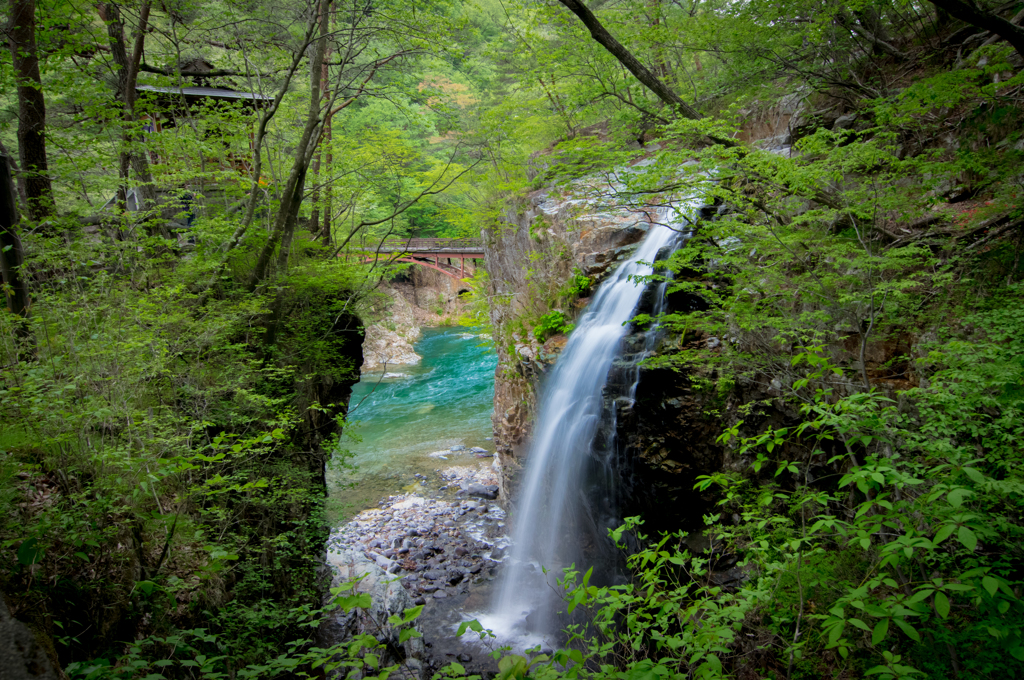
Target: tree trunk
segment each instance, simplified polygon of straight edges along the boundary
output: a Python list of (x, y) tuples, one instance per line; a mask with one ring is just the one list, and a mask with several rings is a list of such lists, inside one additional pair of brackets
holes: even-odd
[(1015, 25), (1010, 21), (992, 12), (981, 9), (976, 3), (959, 0), (931, 0), (932, 4), (940, 10), (960, 20), (998, 35), (1007, 40), (1020, 55), (1024, 58), (1024, 28)]
[[(99, 15), (107, 25), (108, 40), (113, 60), (118, 65), (116, 98), (122, 107), (122, 142), (123, 146), (119, 160), (122, 179), (127, 183), (129, 179), (129, 167), (134, 171), (138, 194), (142, 201), (142, 210), (153, 211), (157, 204), (157, 194), (148, 160), (144, 152), (138, 150), (144, 141), (138, 126), (134, 110), (136, 96), (135, 92), (151, 4), (148, 0), (142, 4), (139, 23), (131, 56), (127, 52), (123, 22), (117, 5), (113, 3), (101, 3), (97, 5)], [(147, 220), (150, 232), (169, 239), (171, 235), (165, 223), (157, 215), (157, 219)]]
[(699, 120), (702, 116), (644, 65), (608, 32), (584, 3), (579, 0), (558, 0), (579, 18), (590, 32), (595, 41), (599, 43), (610, 53), (645, 86), (673, 110), (685, 117), (694, 120)]
[(34, 343), (28, 321), (30, 314), (31, 300), (26, 281), (21, 272), (24, 261), (24, 252), (17, 230), (18, 218), (14, 188), (6, 156), (0, 156), (0, 272), (4, 286), (6, 305), (9, 312), (22, 318), (16, 329), (17, 335), (28, 342), (34, 351)]
[[(292, 168), (282, 194), (272, 233), (260, 253), (248, 283), (249, 290), (254, 290), (269, 274), (273, 253), (279, 246), (278, 261), (278, 271), (282, 273), (286, 266), (293, 234), (304, 191), (305, 180), (319, 136), (316, 132), (322, 121), (320, 84), (327, 40), (327, 36), (321, 27), (321, 34), (315, 46), (311, 67), (311, 87), (309, 108), (306, 123), (296, 150)], [(330, 0), (320, 0), (321, 12), (325, 12)]]
[[(323, 137), (324, 147), (322, 151), (324, 155), (324, 174), (328, 176), (328, 181), (324, 183), (323, 194), (323, 219), (320, 228), (322, 235), (322, 244), (328, 247), (331, 243), (331, 212), (332, 208), (330, 175), (333, 159), (331, 148), (332, 134), (332, 116), (327, 116), (324, 122), (325, 129)], [(328, 64), (331, 53), (331, 45), (328, 41), (325, 47), (321, 77), (322, 100), (327, 104), (332, 100), (329, 84)], [(331, 30), (330, 20), (331, 12), (328, 5), (324, 18), (324, 35), (330, 34)]]
[(16, 182), (17, 195), (19, 208), (24, 212), (28, 211), (27, 195), (24, 175), (20, 170), (14, 157), (7, 149), (0, 140), (0, 155), (6, 156), (10, 171)]
[(10, 0), (10, 22), (8, 35), (15, 81), (17, 85), (19, 123), (17, 133), (21, 166), (24, 179), (29, 219), (40, 221), (54, 214), (55, 207), (51, 182), (49, 175), (45, 142), (45, 124), (46, 114), (35, 40), (35, 0)]

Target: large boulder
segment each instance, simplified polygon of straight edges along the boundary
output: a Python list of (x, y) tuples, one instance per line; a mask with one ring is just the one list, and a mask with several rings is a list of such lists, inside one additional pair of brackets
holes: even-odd
[[(320, 625), (319, 644), (326, 647), (349, 641), (356, 635), (370, 634), (385, 646), (380, 652), (382, 666), (398, 663), (402, 665), (394, 677), (410, 680), (424, 680), (428, 671), (423, 661), (424, 647), (422, 638), (413, 638), (399, 644), (399, 630), (387, 622), (391, 615), (400, 615), (407, 609), (414, 607), (412, 599), (396, 576), (389, 574), (359, 551), (343, 548), (328, 552), (326, 561), (332, 572), (332, 589), (361, 577), (353, 592), (371, 595), (372, 605), (367, 609), (354, 609), (348, 613), (339, 610)], [(332, 678), (345, 678), (346, 670), (343, 666), (332, 674)], [(328, 604), (333, 597), (329, 593), (324, 604)]]
[(61, 676), (54, 668), (44, 649), (27, 626), (12, 616), (2, 596), (0, 596), (0, 680), (57, 680)]

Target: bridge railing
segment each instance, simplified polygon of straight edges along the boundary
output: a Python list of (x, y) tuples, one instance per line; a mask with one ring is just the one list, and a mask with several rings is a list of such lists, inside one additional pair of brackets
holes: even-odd
[(479, 238), (401, 238), (399, 239), (386, 239), (383, 244), (379, 243), (355, 248), (356, 250), (385, 253), (404, 252), (413, 253), (417, 252), (442, 253), (446, 252), (483, 253), (483, 240)]

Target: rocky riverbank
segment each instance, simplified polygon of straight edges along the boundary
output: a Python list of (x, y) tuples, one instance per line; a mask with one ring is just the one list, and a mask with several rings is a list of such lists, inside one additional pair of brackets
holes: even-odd
[(496, 504), (497, 474), (491, 453), (481, 448), (456, 445), (433, 456), (456, 464), (435, 470), (433, 475), (418, 475), (417, 490), (383, 499), (378, 508), (365, 510), (333, 531), (328, 541), (326, 560), (332, 571), (333, 586), (361, 576), (357, 591), (371, 594), (375, 607), (358, 615), (340, 613), (320, 631), (325, 643), (339, 641), (357, 633), (367, 633), (397, 644), (397, 633), (387, 625), (387, 617), (419, 604), (425, 607), (417, 626), (425, 636), (421, 640), (415, 639), (400, 645), (406, 676), (429, 677), (429, 672), (456, 660), (466, 665), (475, 657), (482, 670), (490, 667), (490, 659), (469, 641), (455, 640), (454, 629), (462, 619), (463, 603), (487, 590), (509, 545), (505, 512)]

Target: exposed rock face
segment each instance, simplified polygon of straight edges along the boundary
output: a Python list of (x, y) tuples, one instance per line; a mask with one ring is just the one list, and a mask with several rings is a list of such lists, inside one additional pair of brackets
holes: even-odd
[(27, 626), (14, 618), (11, 614), (2, 596), (0, 596), (0, 680), (56, 680), (61, 676), (54, 668), (44, 649)]
[[(420, 309), (434, 316), (434, 325), (455, 318), (460, 311), (459, 304), (459, 293), (469, 290), (469, 284), (464, 281), (458, 281), (451, 277), (429, 268), (417, 265), (412, 267), (409, 274), (411, 295), (413, 304)], [(472, 276), (474, 269), (467, 260), (465, 273), (467, 278)], [(459, 268), (459, 260), (450, 262), (453, 267)]]
[(422, 358), (414, 351), (413, 345), (420, 337), (420, 330), (413, 307), (403, 294), (394, 288), (389, 287), (385, 289), (387, 300), (380, 305), (380, 312), (384, 322), (367, 325), (363, 349), (362, 372), (384, 370), (388, 367), (400, 364), (418, 364)]
[[(462, 311), (459, 295), (470, 290), (470, 284), (425, 267), (414, 265), (402, 277), (386, 284), (383, 288), (386, 298), (373, 309), (382, 321), (368, 325), (363, 349), (364, 355), (363, 372), (386, 370), (389, 366), (418, 364), (421, 359), (412, 346), (419, 340), (421, 326), (441, 326), (456, 323)], [(466, 276), (471, 277), (476, 268), (467, 260)], [(452, 265), (459, 267), (457, 259)]]
[[(363, 362), (362, 348), (364, 335), (362, 322), (356, 315), (342, 314), (325, 323), (324, 334), (338, 350), (329, 360), (315, 363), (308, 361), (301, 366), (303, 371), (300, 375), (311, 376), (296, 382), (294, 404), (296, 411), (303, 414), (301, 423), (296, 427), (293, 442), (299, 450), (315, 454), (308, 458), (310, 468), (323, 483), (324, 468), (329, 453), (322, 447), (338, 432), (337, 415), (347, 411), (349, 399), (354, 382), (352, 369)], [(309, 408), (317, 403), (323, 408)]]
[[(384, 653), (391, 658), (382, 658), (382, 666), (400, 662), (404, 671), (401, 676), (419, 680), (425, 677), (423, 658), (424, 646), (422, 638), (412, 638), (403, 643), (399, 643), (399, 630), (388, 622), (388, 618), (414, 606), (412, 598), (399, 581), (358, 550), (341, 548), (328, 552), (327, 561), (332, 570), (332, 588), (361, 577), (353, 592), (370, 594), (373, 604), (367, 609), (356, 608), (347, 613), (339, 610), (319, 627), (320, 644), (325, 647), (351, 640), (355, 635), (370, 634), (385, 645)], [(332, 677), (342, 678), (349, 669), (343, 666)], [(325, 605), (331, 601), (332, 595), (325, 597)]]

